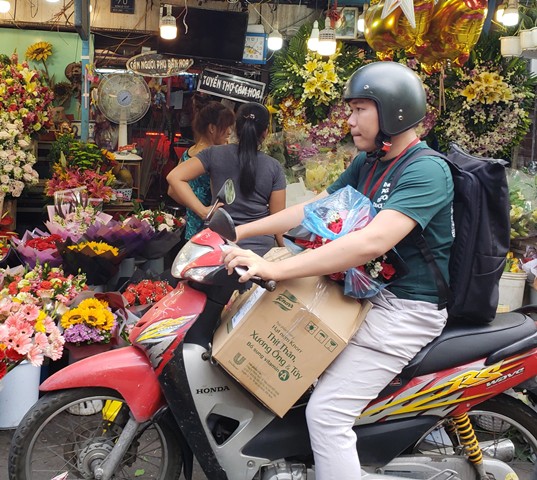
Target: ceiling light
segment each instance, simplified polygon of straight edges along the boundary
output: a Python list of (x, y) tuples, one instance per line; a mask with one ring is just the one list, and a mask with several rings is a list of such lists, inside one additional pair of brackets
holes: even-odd
[(275, 29), (269, 34), (267, 45), (268, 49), (275, 51), (281, 49), (283, 45), (283, 38), (282, 36), (277, 29)]
[(368, 6), (368, 4), (364, 4), (364, 7), (362, 12), (359, 16), (357, 22), (357, 29), (358, 31), (363, 33), (365, 30), (365, 17)]
[(163, 16), (163, 7), (162, 4), (160, 8), (161, 12), (161, 16), (159, 25), (160, 29), (160, 34), (161, 38), (169, 40), (177, 38), (177, 26), (175, 17), (172, 14), (172, 5), (165, 5), (166, 9), (166, 14), (167, 15)]
[(336, 43), (336, 38), (334, 28), (328, 27), (320, 31), (319, 35), (319, 39), (317, 52), (323, 56), (328, 56), (333, 55), (336, 51), (337, 44)]
[(501, 4), (497, 9), (495, 15), (495, 20), (499, 23), (503, 23), (502, 20), (504, 12), (506, 8), (506, 6), (505, 4)]
[(313, 22), (313, 27), (309, 38), (307, 44), (308, 49), (312, 51), (317, 51), (318, 47), (319, 35), (318, 21)]
[(0, 3), (0, 13), (8, 13), (11, 7), (10, 2), (6, 0), (1, 0)]
[(518, 4), (517, 0), (510, 0), (506, 8), (503, 13), (502, 18), (502, 22), (504, 26), (513, 26), (517, 25), (519, 21), (519, 17)]

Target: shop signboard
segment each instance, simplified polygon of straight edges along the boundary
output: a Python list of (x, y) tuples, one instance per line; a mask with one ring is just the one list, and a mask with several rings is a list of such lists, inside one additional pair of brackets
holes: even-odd
[(240, 102), (262, 102), (265, 88), (265, 83), (229, 74), (208, 69), (204, 69), (198, 82), (198, 91)]
[(126, 64), (127, 69), (143, 76), (154, 77), (168, 77), (177, 75), (188, 70), (194, 63), (192, 59), (176, 58), (157, 53), (154, 51), (150, 51), (135, 56), (129, 59)]

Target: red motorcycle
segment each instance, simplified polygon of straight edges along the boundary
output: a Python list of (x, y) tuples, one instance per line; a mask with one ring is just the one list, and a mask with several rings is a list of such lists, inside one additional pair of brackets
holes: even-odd
[[(211, 340), (224, 308), (239, 285), (238, 274), (229, 276), (221, 261), (221, 249), (236, 236), (230, 217), (221, 209), (214, 214), (209, 228), (199, 233), (182, 248), (174, 262), (171, 273), (182, 279), (174, 290), (141, 318), (129, 337), (133, 345), (109, 351), (69, 365), (41, 384), (42, 397), (24, 418), (13, 437), (9, 460), (10, 480), (93, 479), (97, 480), (148, 478), (163, 480), (192, 477), (194, 455), (208, 479), (309, 480), (316, 478), (305, 417), (308, 395), (304, 395), (282, 419), (275, 416), (212, 360)], [(448, 326), (440, 337), (424, 348), (366, 409), (355, 424), (364, 479), (497, 479), (529, 479), (537, 458), (537, 414), (532, 405), (537, 399), (537, 330), (535, 322), (523, 311), (500, 314), (491, 325)], [(273, 283), (255, 280), (270, 289)]]

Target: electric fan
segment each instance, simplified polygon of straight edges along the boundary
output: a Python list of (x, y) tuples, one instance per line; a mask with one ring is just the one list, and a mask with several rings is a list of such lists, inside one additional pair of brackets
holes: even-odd
[[(128, 144), (127, 137), (127, 125), (139, 121), (147, 112), (150, 106), (151, 100), (151, 94), (148, 86), (143, 77), (134, 74), (126, 73), (109, 74), (101, 80), (97, 89), (96, 101), (99, 109), (108, 120), (119, 125), (118, 148)], [(135, 160), (142, 158), (132, 153), (122, 152), (120, 154), (122, 159)]]

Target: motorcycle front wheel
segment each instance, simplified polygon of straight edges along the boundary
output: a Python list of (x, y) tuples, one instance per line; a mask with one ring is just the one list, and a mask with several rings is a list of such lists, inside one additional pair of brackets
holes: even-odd
[[(50, 480), (56, 477), (72, 480), (81, 479), (93, 479), (94, 465), (99, 465), (110, 453), (130, 416), (129, 407), (117, 392), (107, 389), (81, 388), (49, 393), (40, 399), (22, 420), (13, 437), (9, 457), (9, 480)], [(139, 477), (160, 480), (170, 480), (179, 478), (182, 467), (181, 449), (177, 437), (168, 425), (158, 422), (141, 429), (123, 457), (113, 478), (120, 480), (131, 480)]]
[[(508, 464), (518, 475), (521, 480), (534, 480), (532, 473), (537, 463), (537, 413), (521, 401), (508, 395), (499, 395), (478, 405), (468, 412), (476, 437), (485, 456), (496, 458)], [(414, 453), (438, 454), (449, 455), (464, 453), (464, 448), (458, 438), (449, 433), (449, 428), (444, 420), (420, 440), (414, 449)]]

